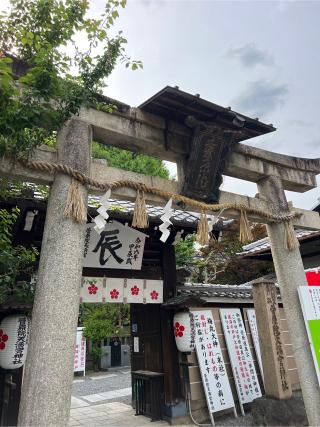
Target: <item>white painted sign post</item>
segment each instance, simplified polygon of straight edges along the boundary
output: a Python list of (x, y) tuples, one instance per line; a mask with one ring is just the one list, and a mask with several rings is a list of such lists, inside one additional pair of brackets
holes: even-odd
[(299, 296), (304, 318), (308, 336), (318, 380), (320, 386), (320, 286), (300, 286), (298, 289)]
[(106, 223), (104, 230), (99, 234), (94, 230), (95, 224), (91, 223), (86, 225), (84, 253), (83, 267), (99, 268), (118, 269), (140, 270), (143, 256), (146, 235), (130, 227), (115, 221)]
[(76, 340), (74, 358), (74, 372), (83, 372), (83, 376), (85, 376), (85, 372), (86, 352), (86, 340), (84, 336), (83, 335), (83, 327), (78, 327), (77, 329), (76, 336)]
[(261, 355), (261, 351), (258, 332), (255, 309), (247, 309), (247, 316), (250, 328), (250, 330), (255, 350), (257, 357), (258, 364), (259, 366), (262, 379), (264, 382), (263, 372), (263, 368)]
[(235, 417), (237, 416), (232, 393), (219, 341), (211, 310), (203, 311), (192, 311), (195, 342), (195, 346), (200, 370), (205, 394), (210, 417), (212, 425), (214, 425), (213, 413), (222, 410), (233, 408)]
[(258, 379), (246, 334), (241, 314), (240, 309), (220, 309), (220, 315), (232, 369), (242, 414), (244, 414), (243, 404), (251, 402), (262, 395)]

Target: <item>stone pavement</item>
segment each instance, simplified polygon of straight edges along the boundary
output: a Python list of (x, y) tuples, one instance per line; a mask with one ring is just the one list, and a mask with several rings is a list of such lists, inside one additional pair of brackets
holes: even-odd
[(136, 427), (148, 425), (155, 426), (169, 426), (165, 421), (151, 422), (150, 418), (142, 416), (134, 416), (135, 412), (131, 405), (131, 381), (130, 370), (122, 368), (108, 371), (107, 373), (90, 373), (85, 377), (76, 377), (73, 384), (73, 389), (71, 401), (71, 406), (69, 426), (71, 427), (84, 426), (88, 427), (105, 426), (116, 427), (129, 426)]
[[(169, 424), (163, 421), (151, 422), (150, 418), (142, 416), (134, 416), (135, 412), (131, 405), (131, 379), (130, 370), (122, 368), (111, 369), (107, 372), (89, 373), (85, 378), (81, 377), (76, 377), (73, 384), (73, 389), (71, 403), (70, 420), (69, 427), (82, 427), (80, 426), (93, 427), (99, 426), (112, 427), (117, 427), (128, 426), (137, 427), (149, 425), (150, 427), (163, 426), (168, 426)], [(233, 414), (215, 417), (215, 422), (216, 426), (232, 427), (239, 426), (252, 426), (252, 418), (249, 411), (245, 417), (234, 418)], [(193, 426), (191, 420), (187, 427)]]
[(120, 427), (124, 426), (137, 427), (149, 425), (153, 427), (160, 426), (168, 426), (168, 423), (161, 421), (156, 421), (151, 423), (150, 418), (142, 416), (134, 416), (135, 411), (128, 405), (121, 402), (110, 402), (88, 406), (84, 406), (72, 409), (71, 408), (69, 427), (76, 427), (80, 426), (93, 427), (103, 426), (114, 427)]

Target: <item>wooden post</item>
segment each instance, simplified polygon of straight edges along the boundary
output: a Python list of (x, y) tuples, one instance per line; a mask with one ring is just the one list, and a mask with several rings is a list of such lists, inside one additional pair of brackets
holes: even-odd
[[(283, 223), (267, 224), (267, 230), (271, 245), (271, 249), (278, 283), (279, 283), (282, 300), (288, 323), (295, 360), (298, 370), (300, 383), (309, 425), (316, 426), (320, 426), (320, 397), (319, 386), (305, 326), (301, 308), (298, 296), (298, 286), (307, 285), (305, 274), (299, 248), (290, 251), (285, 248), (284, 241), (285, 229)], [(259, 181), (258, 186), (260, 194), (265, 197), (276, 214), (283, 214), (289, 211), (288, 206), (281, 179), (275, 176), (270, 176)]]
[(286, 399), (292, 397), (292, 391), (289, 377), (286, 354), (285, 354), (281, 330), (276, 288), (274, 283), (261, 280), (253, 282), (253, 297), (256, 315), (259, 338), (263, 371), (265, 392), (266, 396), (278, 399)]
[[(177, 404), (181, 395), (181, 385), (179, 360), (178, 351), (175, 342), (173, 327), (173, 311), (160, 308), (161, 324), (162, 346), (163, 371), (165, 375), (164, 381), (165, 389), (165, 403), (168, 405), (173, 405)], [(174, 296), (177, 278), (176, 277), (175, 250), (173, 245), (164, 243), (162, 255), (163, 275), (164, 288), (163, 297), (165, 301)]]
[[(57, 174), (50, 192), (46, 217), (32, 317), (32, 324), (21, 399), (19, 417), (19, 425), (28, 426), (57, 426), (67, 426), (69, 419), (74, 358), (74, 349), (78, 314), (83, 255), (85, 224), (79, 224), (64, 217), (64, 210), (71, 180), (67, 175)], [(80, 171), (85, 174), (89, 174), (91, 143), (91, 126), (72, 118), (63, 128), (58, 135), (58, 160)], [(81, 187), (82, 195), (87, 198), (87, 188)]]

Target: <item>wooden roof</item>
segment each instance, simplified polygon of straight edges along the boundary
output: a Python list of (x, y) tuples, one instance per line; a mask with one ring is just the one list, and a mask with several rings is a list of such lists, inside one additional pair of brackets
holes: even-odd
[(185, 124), (185, 120), (188, 116), (192, 116), (201, 121), (212, 123), (227, 129), (233, 129), (242, 131), (238, 141), (245, 140), (260, 135), (275, 131), (273, 125), (260, 122), (259, 120), (250, 118), (234, 111), (230, 107), (226, 108), (200, 98), (200, 95), (192, 95), (183, 91), (176, 87), (165, 86), (166, 87), (141, 104), (138, 108), (142, 110), (162, 117), (166, 119), (176, 121)]

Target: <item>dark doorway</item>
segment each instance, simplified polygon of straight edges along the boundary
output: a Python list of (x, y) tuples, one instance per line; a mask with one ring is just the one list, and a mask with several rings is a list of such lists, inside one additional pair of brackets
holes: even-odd
[(110, 340), (111, 354), (111, 366), (113, 367), (117, 366), (121, 366), (121, 342), (119, 338), (120, 337), (115, 337)]
[(0, 368), (0, 425), (5, 426), (16, 426), (18, 421), (18, 415), (20, 399), (23, 368), (21, 368), (14, 370), (5, 370)]

